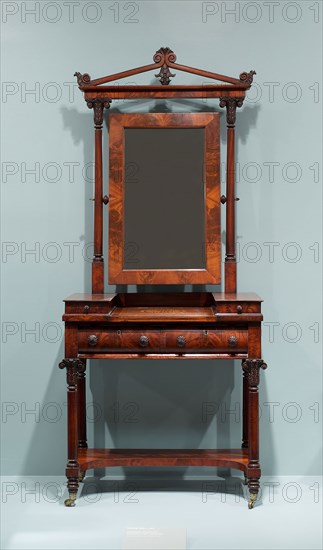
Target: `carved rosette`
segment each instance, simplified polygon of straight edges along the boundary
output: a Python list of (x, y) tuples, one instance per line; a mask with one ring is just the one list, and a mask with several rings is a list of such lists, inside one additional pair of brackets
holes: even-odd
[(79, 373), (83, 373), (85, 370), (85, 362), (77, 358), (73, 359), (67, 358), (69, 359), (63, 359), (59, 364), (59, 368), (62, 369), (66, 368), (67, 383), (70, 388), (76, 386)]
[(175, 63), (177, 58), (173, 51), (167, 47), (161, 47), (155, 54), (153, 57), (153, 61), (159, 65), (161, 64), (160, 70), (158, 74), (154, 74), (156, 78), (160, 78), (160, 83), (163, 85), (167, 85), (170, 83), (170, 79), (176, 76), (175, 74), (171, 73), (169, 67), (169, 63)]
[(222, 97), (224, 98), (220, 98), (220, 104), (219, 104), (222, 108), (226, 107), (227, 128), (228, 127), (232, 127), (232, 129), (235, 125), (236, 117), (236, 108), (238, 107), (242, 107), (243, 103), (243, 98), (227, 97)]
[(87, 73), (82, 74), (79, 72), (75, 72), (74, 75), (75, 76), (77, 77), (77, 80), (79, 87), (83, 87), (90, 84), (91, 80), (91, 78), (89, 74)]
[(247, 359), (242, 362), (242, 368), (247, 377), (249, 386), (253, 387), (257, 387), (259, 384), (259, 378), (260, 380), (259, 374), (260, 368), (265, 369), (267, 368), (267, 364), (261, 359)]
[(253, 81), (253, 77), (256, 73), (256, 71), (252, 70), (248, 73), (246, 72), (242, 72), (239, 76), (240, 81), (244, 84), (247, 84), (249, 88), (250, 87)]
[(94, 112), (94, 126), (99, 129), (102, 127), (103, 123), (103, 113), (104, 109), (108, 109), (112, 100), (108, 98), (96, 98), (94, 99), (86, 99), (86, 102), (89, 109), (93, 108)]

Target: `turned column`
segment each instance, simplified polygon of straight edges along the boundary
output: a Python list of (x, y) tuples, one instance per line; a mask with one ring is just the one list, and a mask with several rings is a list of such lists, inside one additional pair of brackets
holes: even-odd
[(67, 484), (70, 498), (65, 501), (66, 506), (73, 506), (77, 495), (79, 474), (78, 453), (78, 405), (77, 392), (78, 370), (82, 370), (84, 368), (84, 364), (78, 359), (68, 359), (63, 360), (59, 365), (61, 369), (66, 368), (67, 386), (67, 399), (68, 447), (68, 456), (66, 468)]
[(86, 360), (79, 360), (77, 387), (78, 413), (78, 448), (88, 448), (87, 441), (86, 418), (86, 379), (85, 375), (86, 367)]
[(248, 448), (248, 438), (248, 410), (249, 406), (248, 401), (249, 386), (248, 381), (248, 374), (246, 370), (243, 370), (243, 403), (242, 414), (243, 418), (242, 437), (242, 448)]
[(227, 149), (226, 196), (221, 198), (221, 202), (226, 203), (226, 245), (225, 268), (225, 292), (230, 293), (236, 293), (237, 289), (236, 274), (236, 258), (235, 235), (235, 132), (236, 108), (242, 106), (243, 102), (243, 98), (227, 97), (220, 98), (220, 107), (226, 107), (227, 133)]
[(93, 108), (94, 112), (95, 144), (95, 184), (94, 207), (94, 255), (92, 265), (92, 293), (104, 293), (104, 269), (103, 246), (103, 182), (102, 153), (102, 136), (103, 116), (104, 108), (109, 108), (111, 100), (102, 98), (86, 99), (88, 108)]
[(260, 485), (260, 479), (261, 473), (259, 461), (259, 395), (258, 391), (259, 381), (259, 374), (260, 368), (264, 369), (268, 368), (262, 359), (246, 359), (242, 364), (242, 368), (246, 376), (248, 383), (248, 463), (247, 474), (250, 496), (249, 507), (253, 507), (253, 504), (257, 497)]

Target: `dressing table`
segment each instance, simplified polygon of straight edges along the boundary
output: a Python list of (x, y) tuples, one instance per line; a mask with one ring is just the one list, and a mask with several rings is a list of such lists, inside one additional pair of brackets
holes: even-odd
[[(244, 72), (235, 78), (179, 64), (173, 51), (168, 48), (160, 48), (153, 57), (153, 63), (109, 76), (93, 79), (88, 74), (74, 73), (88, 106), (94, 114), (95, 152), (94, 245), (91, 294), (74, 294), (65, 300), (65, 357), (58, 366), (66, 370), (68, 410), (68, 456), (66, 472), (69, 497), (65, 502), (66, 506), (74, 506), (79, 485), (87, 470), (100, 467), (123, 466), (220, 466), (243, 471), (249, 490), (248, 508), (253, 508), (260, 487), (258, 386), (260, 370), (266, 368), (261, 351), (261, 298), (253, 293), (237, 293), (235, 239), (235, 127), (237, 108), (242, 106), (246, 93), (252, 84), (254, 71)], [(238, 359), (242, 361), (243, 397), (242, 446), (234, 449), (109, 449), (87, 448), (85, 374), (87, 361), (100, 359), (182, 360), (195, 359)], [(227, 141), (226, 196), (220, 194), (220, 117), (219, 112), (167, 112), (129, 113), (111, 112), (108, 119), (109, 161), (109, 194), (103, 192), (102, 131), (105, 111), (114, 100), (177, 99), (218, 98), (226, 111)], [(128, 292), (104, 294), (103, 209), (109, 209), (108, 262), (108, 282), (112, 285), (217, 285), (221, 283), (221, 230), (220, 209), (225, 209), (226, 238), (223, 292)], [(123, 85), (119, 80), (153, 70), (160, 82), (152, 85)], [(179, 85), (173, 83), (174, 71), (182, 71), (211, 80), (211, 84)]]

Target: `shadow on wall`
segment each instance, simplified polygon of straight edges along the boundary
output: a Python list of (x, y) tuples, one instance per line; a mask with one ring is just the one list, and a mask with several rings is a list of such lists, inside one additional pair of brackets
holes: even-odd
[[(96, 413), (96, 419), (90, 423), (93, 428), (89, 435), (90, 444), (92, 439), (95, 447), (171, 448), (228, 447), (241, 445), (241, 423), (230, 422), (230, 415), (223, 421), (223, 402), (227, 410), (235, 409), (230, 399), (234, 387), (241, 393), (241, 374), (235, 378), (234, 361), (138, 361), (92, 361), (88, 372), (95, 368), (95, 375), (88, 375), (92, 397), (88, 394), (88, 402), (94, 404), (93, 409)], [(62, 429), (65, 412), (52, 430), (41, 424), (36, 427), (25, 465), (26, 474), (63, 474), (66, 454), (66, 423)], [(84, 165), (89, 167), (93, 161), (93, 111), (80, 114), (75, 108), (62, 108), (62, 114), (65, 127), (70, 129), (75, 144), (83, 143)], [(237, 148), (240, 141), (245, 142), (251, 127), (255, 127), (259, 106), (246, 106), (242, 112), (237, 111)], [(61, 346), (44, 401), (49, 404), (53, 395), (62, 395), (62, 404), (66, 402), (66, 390), (65, 373), (60, 374), (56, 366), (63, 357), (63, 346)], [(92, 242), (93, 211), (87, 200), (93, 197), (93, 184), (90, 180), (85, 187), (85, 224), (84, 243)], [(137, 291), (187, 291), (186, 285), (137, 285)], [(91, 262), (84, 262), (84, 290), (89, 291), (91, 287)], [(48, 472), (44, 458), (49, 450), (57, 465), (54, 472)], [(107, 174), (107, 135), (104, 131), (103, 157), (104, 173)], [(220, 287), (200, 285), (189, 285), (195, 291), (217, 291)], [(221, 142), (225, 141), (226, 129), (223, 115), (221, 127)], [(117, 285), (116, 292), (127, 291), (127, 285)], [(184, 104), (192, 110), (194, 104), (185, 100)], [(267, 449), (271, 440), (271, 434), (267, 432)], [(274, 467), (274, 457), (270, 456), (270, 464)], [(108, 187), (104, 181), (104, 195)], [(202, 110), (213, 110), (204, 105)], [(162, 108), (156, 105), (154, 112)], [(181, 469), (181, 477), (187, 469)]]

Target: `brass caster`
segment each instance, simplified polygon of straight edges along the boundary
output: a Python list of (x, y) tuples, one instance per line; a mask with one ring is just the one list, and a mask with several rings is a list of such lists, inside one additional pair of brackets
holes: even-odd
[(74, 494), (70, 494), (68, 499), (65, 500), (64, 503), (66, 507), (73, 507), (75, 506), (76, 496), (78, 495)]
[(85, 478), (86, 472), (84, 471), (85, 472), (81, 472), (79, 475), (78, 481), (81, 482), (83, 482), (84, 478)]
[(253, 509), (254, 505), (255, 502), (257, 498), (257, 494), (251, 493), (250, 496), (250, 498), (248, 502), (248, 509)]

